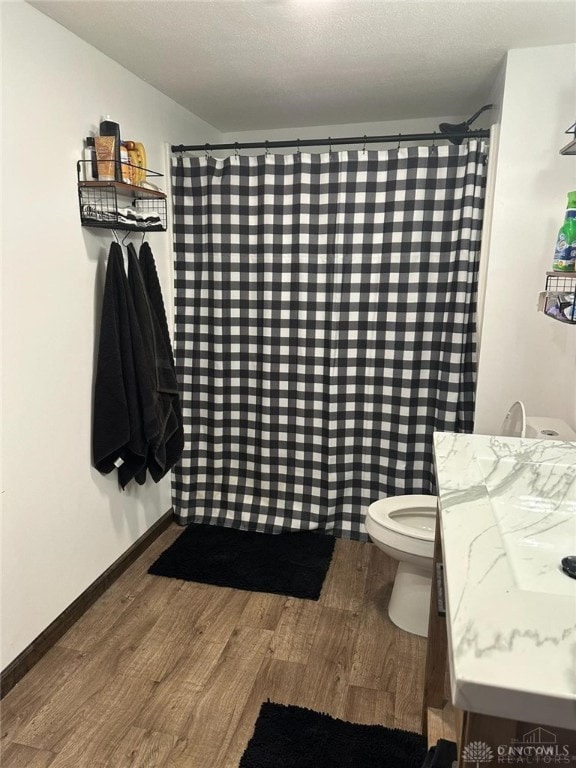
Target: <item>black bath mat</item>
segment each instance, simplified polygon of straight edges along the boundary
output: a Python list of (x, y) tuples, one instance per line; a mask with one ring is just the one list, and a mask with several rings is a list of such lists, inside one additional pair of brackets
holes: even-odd
[(310, 531), (292, 533), (268, 534), (210, 525), (198, 524), (188, 526), (178, 539), (153, 563), (148, 572), (152, 574), (246, 590), (279, 594), (314, 600), (319, 598), (325, 576), (331, 561), (335, 541), (333, 537)]
[(308, 709), (271, 703), (263, 703), (256, 723), (254, 733), (239, 764), (239, 768), (421, 768), (427, 753), (426, 739), (422, 736), (411, 732), (374, 725), (359, 725), (336, 719)]

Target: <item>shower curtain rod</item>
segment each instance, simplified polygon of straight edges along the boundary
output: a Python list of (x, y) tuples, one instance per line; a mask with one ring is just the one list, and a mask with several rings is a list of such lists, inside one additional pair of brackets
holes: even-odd
[(443, 140), (449, 140), (471, 138), (488, 138), (490, 134), (490, 129), (480, 129), (447, 134), (440, 132), (390, 135), (380, 136), (370, 136), (311, 139), (298, 139), (274, 141), (212, 144), (208, 143), (195, 145), (172, 145), (170, 150), (174, 153), (181, 153), (191, 151), (236, 150), (247, 149), (270, 149), (284, 147), (302, 147), (322, 145), (328, 145), (384, 143), (414, 141)]

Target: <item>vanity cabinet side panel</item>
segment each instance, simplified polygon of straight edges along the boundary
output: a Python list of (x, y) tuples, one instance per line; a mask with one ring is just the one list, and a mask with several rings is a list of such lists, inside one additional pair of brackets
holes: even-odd
[(439, 510), (437, 509), (434, 554), (433, 575), (431, 592), (427, 651), (422, 720), (422, 733), (427, 734), (427, 714), (428, 708), (442, 709), (447, 700), (445, 683), (447, 672), (447, 641), (446, 618), (438, 613), (438, 592), (436, 576), (438, 563), (443, 563)]

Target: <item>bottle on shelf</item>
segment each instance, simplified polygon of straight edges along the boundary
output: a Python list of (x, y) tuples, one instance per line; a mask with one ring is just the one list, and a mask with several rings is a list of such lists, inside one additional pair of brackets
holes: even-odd
[(133, 184), (132, 169), (130, 165), (129, 154), (124, 142), (121, 142), (120, 148), (121, 156), (121, 160), (122, 182), (128, 184)]
[(553, 271), (562, 272), (574, 272), (576, 268), (576, 191), (572, 191), (568, 195), (567, 207), (564, 222), (559, 231), (552, 266)]
[(122, 175), (121, 158), (121, 148), (120, 129), (119, 124), (111, 120), (109, 115), (101, 120), (99, 131), (101, 137), (114, 137), (114, 143), (113, 151), (114, 157), (114, 177), (116, 181), (123, 181)]
[(95, 145), (95, 141), (93, 136), (88, 136), (85, 140), (85, 146), (83, 152), (83, 177), (85, 181), (94, 181), (98, 180), (98, 169)]
[(142, 143), (128, 140), (123, 143), (127, 150), (131, 166), (132, 184), (140, 186), (139, 185), (146, 181), (146, 154), (145, 149)]

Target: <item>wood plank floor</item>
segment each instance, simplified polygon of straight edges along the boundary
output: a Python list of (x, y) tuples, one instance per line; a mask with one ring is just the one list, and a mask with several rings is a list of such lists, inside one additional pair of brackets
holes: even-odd
[(396, 565), (372, 544), (337, 539), (333, 560), (319, 602), (210, 586), (147, 575), (148, 566), (183, 530), (174, 524), (150, 547), (14, 688), (2, 701), (1, 766), (12, 768), (236, 768), (251, 735), (261, 703), (266, 700), (312, 708), (351, 721), (420, 731), (426, 640), (397, 630), (387, 617), (386, 610)]

